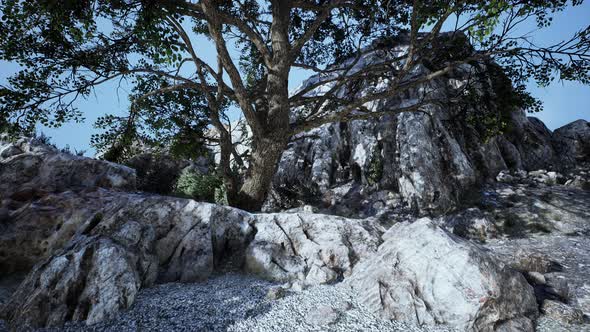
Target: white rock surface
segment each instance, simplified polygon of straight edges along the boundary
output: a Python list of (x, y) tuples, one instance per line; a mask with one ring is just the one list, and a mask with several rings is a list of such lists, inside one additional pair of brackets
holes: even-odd
[(271, 280), (287, 282), (299, 281), (311, 285), (341, 281), (345, 277), (349, 276), (356, 263), (372, 254), (376, 251), (380, 241), (380, 234), (384, 231), (377, 226), (365, 221), (318, 214), (300, 213), (291, 213), (287, 214), (256, 214), (255, 226), (257, 231), (255, 237), (246, 250), (245, 270)]
[(538, 313), (533, 290), (521, 274), (503, 266), (499, 261), (491, 258), (479, 247), (449, 234), (429, 219), (424, 218), (411, 223), (396, 224), (382, 236), (385, 241), (379, 248), (377, 254), (357, 265), (352, 275), (346, 282), (360, 294), (362, 303), (372, 310), (387, 318), (411, 322), (422, 326), (426, 325), (445, 324), (463, 331), (495, 331), (515, 324), (527, 331), (533, 331), (532, 321)]

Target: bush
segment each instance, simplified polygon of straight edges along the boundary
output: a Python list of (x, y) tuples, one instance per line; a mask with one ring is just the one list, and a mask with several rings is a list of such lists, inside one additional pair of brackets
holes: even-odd
[(221, 200), (219, 193), (222, 192), (222, 187), (223, 183), (220, 177), (214, 174), (203, 174), (197, 171), (191, 170), (184, 170), (179, 177), (177, 181), (175, 193), (178, 196), (190, 198), (200, 201), (204, 201), (213, 203), (217, 200)]

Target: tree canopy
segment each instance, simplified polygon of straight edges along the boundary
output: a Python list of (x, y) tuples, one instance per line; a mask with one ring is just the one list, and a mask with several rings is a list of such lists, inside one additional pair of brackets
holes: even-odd
[[(582, 0), (498, 0), (486, 1), (464, 0), (445, 1), (405, 0), (225, 0), (221, 1), (205, 0), (1, 0), (0, 59), (18, 63), (22, 68), (0, 90), (0, 128), (15, 132), (32, 131), (37, 123), (54, 126), (84, 117), (75, 100), (89, 96), (95, 86), (110, 80), (127, 79), (134, 85), (129, 113), (126, 117), (105, 116), (98, 124), (110, 130), (94, 139), (99, 148), (113, 148), (113, 160), (125, 154), (131, 140), (140, 136), (147, 142), (179, 142), (190, 149), (200, 147), (184, 145), (189, 142), (201, 142), (210, 127), (215, 128), (215, 136), (208, 139), (219, 143), (220, 158), (219, 170), (225, 180), (230, 202), (252, 210), (258, 209), (264, 199), (282, 152), (291, 138), (298, 134), (329, 122), (354, 120), (384, 115), (367, 107), (371, 102), (402, 95), (410, 89), (448, 74), (463, 64), (494, 61), (514, 85), (516, 106), (535, 109), (539, 105), (525, 92), (524, 83), (531, 78), (543, 86), (557, 79), (590, 83), (589, 27), (581, 27), (578, 32), (553, 45), (535, 45), (529, 36), (519, 32), (518, 27), (527, 20), (535, 20), (539, 29), (551, 25), (553, 13), (580, 4)], [(231, 106), (238, 108), (252, 133), (252, 152), (247, 161), (236, 151), (227, 110)], [(400, 43), (408, 44), (403, 53), (386, 55), (387, 61), (368, 62), (359, 70), (357, 65), (366, 54), (383, 44)], [(318, 82), (290, 95), (288, 81), (292, 68), (302, 68), (318, 74)], [(388, 88), (359, 96), (338, 94), (343, 88), (388, 81)], [(197, 38), (207, 38), (215, 49), (216, 61), (205, 61)], [(457, 36), (466, 39), (471, 46), (469, 51), (451, 52)], [(430, 73), (415, 76), (412, 71), (417, 64), (432, 64)], [(433, 100), (425, 98), (419, 102), (390, 112), (412, 111)], [(308, 93), (320, 86), (330, 86), (323, 94)], [(304, 116), (293, 116), (292, 110), (302, 108)], [(240, 173), (230, 166), (233, 161), (244, 171)]]

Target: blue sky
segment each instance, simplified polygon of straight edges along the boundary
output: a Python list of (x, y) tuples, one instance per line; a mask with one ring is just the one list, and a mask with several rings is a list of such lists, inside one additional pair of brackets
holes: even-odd
[[(39, 127), (39, 130), (51, 137), (53, 142), (59, 147), (63, 147), (67, 145), (76, 150), (87, 150), (86, 155), (93, 156), (95, 151), (90, 147), (90, 138), (92, 134), (100, 132), (92, 126), (98, 117), (107, 113), (118, 114), (124, 114), (129, 106), (127, 97), (129, 89), (125, 82), (113, 81), (97, 87), (95, 91), (88, 99), (79, 101), (77, 106), (84, 112), (86, 119), (84, 123), (70, 123), (56, 129)], [(552, 130), (578, 119), (585, 119), (590, 121), (590, 87), (571, 82), (554, 82), (550, 87), (539, 87), (531, 82), (528, 87), (533, 94), (544, 102), (544, 111), (533, 115), (540, 118)], [(554, 19), (554, 23), (550, 28), (536, 31), (533, 23), (522, 26), (523, 32), (530, 32), (535, 42), (546, 45), (557, 42), (590, 23), (590, 2), (586, 1), (583, 5), (569, 9), (556, 15)], [(212, 62), (215, 58), (212, 45), (208, 41), (199, 39), (195, 44), (200, 46), (198, 50), (206, 60)], [(18, 68), (15, 64), (0, 62), (0, 83), (4, 84), (7, 77), (14, 73)], [(293, 70), (289, 83), (292, 90), (311, 74), (301, 70)]]

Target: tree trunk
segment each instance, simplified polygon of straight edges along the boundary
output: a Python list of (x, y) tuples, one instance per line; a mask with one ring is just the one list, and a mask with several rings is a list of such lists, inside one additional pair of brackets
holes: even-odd
[(272, 64), (268, 69), (266, 84), (267, 106), (265, 110), (258, 110), (256, 122), (260, 124), (260, 128), (253, 132), (253, 143), (250, 164), (245, 178), (236, 198), (235, 206), (250, 211), (260, 211), (265, 200), (282, 155), (290, 138), (291, 130), (289, 120), (290, 110), (288, 86), (289, 71), (291, 66), (289, 54), (290, 50), (289, 29), (291, 2), (284, 0), (273, 0), (271, 5), (273, 20), (270, 28), (272, 52)]
[(249, 211), (259, 211), (262, 207), (272, 183), (273, 178), (277, 170), (282, 154), (286, 147), (289, 138), (278, 132), (277, 135), (270, 135), (259, 140), (253, 147), (249, 168), (243, 183), (233, 205), (239, 208)]

